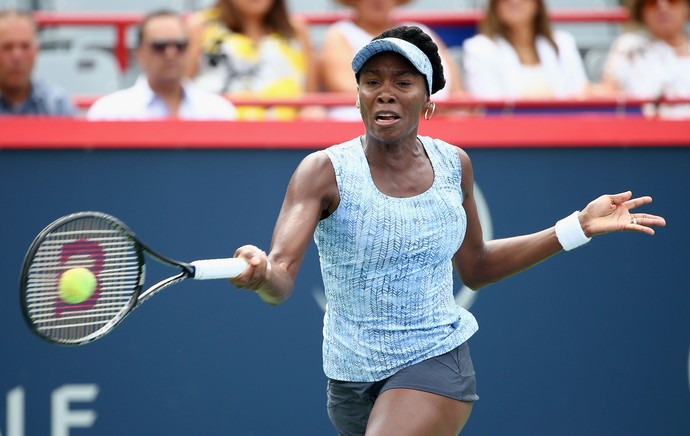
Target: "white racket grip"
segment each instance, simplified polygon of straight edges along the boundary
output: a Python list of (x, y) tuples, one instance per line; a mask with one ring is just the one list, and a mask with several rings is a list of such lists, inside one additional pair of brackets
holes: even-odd
[(191, 264), (195, 269), (195, 273), (193, 279), (198, 280), (223, 279), (234, 278), (243, 272), (249, 264), (246, 261), (240, 258), (227, 258), (223, 259), (210, 259), (193, 261)]

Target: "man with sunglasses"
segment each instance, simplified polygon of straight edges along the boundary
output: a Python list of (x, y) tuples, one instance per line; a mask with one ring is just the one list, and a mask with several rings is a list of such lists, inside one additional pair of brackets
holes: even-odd
[(33, 69), (39, 52), (39, 44), (37, 36), (37, 27), (33, 18), (29, 13), (9, 9), (0, 11), (0, 116), (7, 115), (46, 115), (69, 116), (74, 115), (74, 108), (68, 96), (65, 92), (46, 83), (32, 78)]
[(136, 61), (142, 73), (132, 87), (102, 97), (93, 104), (87, 113), (87, 118), (91, 120), (144, 120), (173, 118), (199, 120), (234, 120), (236, 115), (235, 107), (225, 98), (198, 88), (185, 78), (188, 31), (182, 18), (174, 12), (165, 10), (151, 13), (144, 18), (139, 28), (137, 48), (135, 54)]

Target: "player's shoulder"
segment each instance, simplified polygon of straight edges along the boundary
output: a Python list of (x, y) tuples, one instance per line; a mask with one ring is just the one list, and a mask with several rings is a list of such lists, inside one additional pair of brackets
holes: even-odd
[(361, 149), (361, 140), (359, 136), (341, 143), (332, 145), (328, 147), (323, 150), (324, 154), (330, 159), (336, 161), (347, 160), (352, 159), (354, 153), (356, 153), (358, 149)]
[(361, 143), (359, 137), (337, 144), (333, 145), (311, 153), (302, 161), (310, 164), (310, 166), (317, 166), (320, 168), (328, 167), (332, 170), (341, 163), (352, 162), (353, 156), (357, 149), (357, 147), (361, 147)]
[(337, 185), (336, 181), (335, 170), (333, 164), (324, 150), (320, 150), (310, 153), (304, 157), (295, 170), (291, 179), (290, 186), (294, 187), (298, 187), (302, 194), (322, 196), (333, 190), (333, 186)]
[(332, 162), (327, 149), (322, 149), (310, 153), (305, 156), (300, 163), (297, 170), (316, 171), (321, 171), (328, 168), (333, 168)]

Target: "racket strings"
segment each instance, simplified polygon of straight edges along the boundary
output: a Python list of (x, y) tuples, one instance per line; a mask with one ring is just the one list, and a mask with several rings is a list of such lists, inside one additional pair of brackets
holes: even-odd
[[(71, 220), (49, 232), (45, 237), (36, 251), (29, 268), (25, 299), (29, 316), (39, 332), (58, 342), (71, 343), (80, 343), (97, 337), (122, 318), (136, 301), (136, 296), (142, 280), (143, 264), (137, 243), (132, 240), (127, 231), (114, 222), (102, 217), (87, 216)], [(61, 298), (59, 288), (60, 277), (67, 270), (78, 267), (90, 269), (96, 279), (96, 290), (85, 300), (72, 305)]]

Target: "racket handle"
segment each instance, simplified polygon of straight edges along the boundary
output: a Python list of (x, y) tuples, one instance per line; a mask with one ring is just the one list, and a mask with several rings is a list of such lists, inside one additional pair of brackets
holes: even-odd
[(214, 259), (198, 260), (190, 263), (195, 269), (194, 276), (191, 278), (198, 280), (221, 279), (234, 278), (243, 272), (248, 265), (245, 260), (238, 258), (227, 258), (223, 259)]

